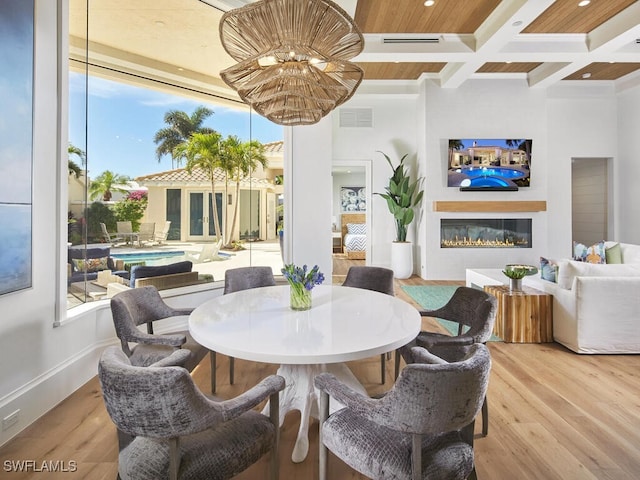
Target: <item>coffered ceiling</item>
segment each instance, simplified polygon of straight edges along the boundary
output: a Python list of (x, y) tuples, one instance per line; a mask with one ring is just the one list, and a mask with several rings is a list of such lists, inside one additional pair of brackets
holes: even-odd
[[(591, 0), (588, 5), (580, 7), (577, 0), (435, 0), (433, 6), (426, 7), (423, 0), (338, 0), (338, 4), (353, 17), (365, 35), (365, 49), (355, 60), (365, 70), (365, 83), (412, 85), (426, 76), (444, 88), (456, 88), (469, 79), (521, 78), (532, 88), (543, 88), (571, 80), (610, 82), (619, 90), (640, 83), (640, 1), (622, 0)], [(89, 46), (89, 62), (92, 74), (125, 82), (207, 98), (229, 99), (233, 104), (238, 97), (220, 80), (219, 71), (234, 63), (221, 46), (218, 33), (219, 20), (224, 11), (244, 5), (251, 0), (90, 0), (88, 17), (85, 0), (69, 0), (70, 56), (72, 69), (82, 70), (85, 46)]]

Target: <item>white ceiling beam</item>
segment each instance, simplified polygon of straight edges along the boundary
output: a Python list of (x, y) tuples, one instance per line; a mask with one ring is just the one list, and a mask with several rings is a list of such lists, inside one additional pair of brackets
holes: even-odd
[(595, 52), (601, 50), (609, 52), (613, 52), (618, 50), (626, 45), (635, 41), (635, 39), (640, 38), (640, 2), (636, 2), (598, 27), (588, 34), (587, 39), (587, 44), (590, 51)]
[(528, 83), (530, 87), (536, 87), (540, 88), (549, 86), (574, 72), (591, 62), (588, 59), (583, 62), (551, 63), (544, 63), (529, 73), (528, 78)]
[(491, 56), (499, 52), (517, 36), (523, 29), (543, 12), (555, 0), (540, 0), (536, 1), (516, 0), (508, 0), (500, 3), (474, 33), (476, 41), (476, 54), (473, 61), (468, 62), (463, 65), (456, 64), (443, 70), (440, 83), (442, 88), (456, 88), (469, 78), (485, 63), (491, 61)]

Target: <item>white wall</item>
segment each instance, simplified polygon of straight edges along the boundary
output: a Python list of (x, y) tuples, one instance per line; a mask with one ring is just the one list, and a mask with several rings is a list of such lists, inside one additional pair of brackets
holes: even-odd
[(332, 209), (331, 152), (331, 117), (325, 117), (316, 125), (291, 127), (285, 128), (285, 216), (284, 256), (286, 263), (294, 263), (300, 266), (307, 264), (310, 268), (317, 264), (329, 281), (332, 269), (332, 247), (331, 224)]
[(554, 87), (548, 92), (546, 125), (548, 130), (549, 152), (549, 162), (548, 175), (549, 195), (547, 199), (549, 212), (549, 246), (546, 257), (551, 258), (569, 257), (572, 251), (571, 212), (571, 188), (567, 188), (571, 178), (571, 159), (592, 157), (611, 158), (614, 165), (614, 192), (619, 159), (617, 155), (616, 116), (616, 103), (613, 89), (609, 86), (603, 86), (596, 83), (592, 85)]
[(640, 173), (640, 140), (638, 134), (640, 122), (640, 86), (620, 93), (617, 98), (617, 120), (616, 125), (617, 131), (618, 161), (615, 166), (614, 170), (617, 174), (617, 181), (615, 185), (617, 195), (616, 200), (616, 240), (626, 243), (640, 244), (640, 201), (638, 197)]
[[(417, 156), (420, 175), (425, 176), (425, 196), (422, 210), (413, 226), (419, 231), (410, 237), (417, 243), (415, 272), (427, 279), (464, 279), (465, 268), (496, 268), (508, 263), (526, 263), (538, 265), (540, 255), (555, 258), (569, 255), (571, 250), (571, 191), (571, 157), (604, 157), (617, 159), (616, 104), (611, 86), (581, 83), (545, 90), (531, 88), (522, 80), (505, 80), (499, 81), (469, 80), (456, 90), (443, 89), (426, 79), (419, 94), (381, 97), (355, 94), (348, 107), (373, 107), (374, 128), (340, 128), (335, 119), (333, 129), (333, 159), (373, 158), (373, 191), (383, 191), (390, 173), (388, 166), (376, 150), (383, 150), (395, 159), (407, 152)], [(531, 187), (514, 192), (463, 192), (446, 186), (446, 159), (448, 138), (533, 138)], [(445, 218), (533, 218), (533, 246), (529, 249), (440, 249), (440, 219)], [(442, 200), (481, 201), (546, 200), (547, 212), (513, 213), (442, 213), (433, 211), (433, 202)], [(393, 222), (382, 199), (374, 195), (370, 211), (371, 216), (373, 252), (370, 264), (388, 266), (390, 262), (389, 244), (393, 239)], [(627, 108), (628, 116), (634, 116), (638, 106), (631, 101), (636, 108)]]
[[(547, 196), (547, 141), (545, 99), (545, 92), (529, 88), (524, 81), (507, 80), (490, 82), (470, 80), (454, 91), (440, 88), (430, 81), (423, 82), (426, 124), (424, 137), (426, 184), (424, 211), (425, 244), (422, 249), (421, 276), (430, 279), (464, 279), (466, 268), (496, 268), (508, 263), (521, 263), (537, 264), (539, 255), (546, 251), (546, 214), (537, 212), (527, 213), (468, 213), (433, 212), (433, 201), (480, 201), (545, 200)], [(457, 188), (447, 187), (447, 160), (448, 140), (458, 138), (517, 138), (533, 140), (531, 175), (531, 187), (521, 189), (517, 192), (462, 192)], [(533, 248), (529, 249), (440, 249), (440, 220), (445, 218), (533, 218)]]
[[(332, 156), (334, 161), (367, 160), (372, 163), (372, 182), (371, 193), (383, 192), (392, 173), (390, 166), (378, 151), (386, 153), (396, 165), (400, 158), (405, 154), (409, 154), (406, 162), (415, 170), (418, 147), (416, 140), (419, 136), (416, 123), (417, 114), (416, 103), (416, 95), (405, 94), (386, 96), (356, 94), (345, 106), (351, 108), (373, 107), (373, 128), (340, 128), (337, 111), (333, 116), (333, 131)], [(390, 266), (390, 246), (395, 237), (395, 229), (392, 215), (388, 211), (385, 200), (374, 194), (368, 206), (369, 236), (371, 253), (367, 260), (368, 264), (380, 266)], [(415, 242), (415, 233), (411, 229), (407, 237)]]

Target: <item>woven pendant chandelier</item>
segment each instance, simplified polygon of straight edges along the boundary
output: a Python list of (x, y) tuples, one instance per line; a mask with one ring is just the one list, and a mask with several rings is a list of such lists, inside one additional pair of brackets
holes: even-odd
[(237, 91), (242, 100), (251, 105), (256, 112), (274, 122), (285, 126), (314, 124), (336, 107), (350, 98), (362, 81), (363, 73), (361, 68), (348, 61), (363, 50), (364, 38), (356, 25), (346, 12), (330, 0), (262, 0), (241, 8), (229, 11), (222, 16), (219, 28), (222, 45), (237, 64), (222, 71), (221, 76), (225, 83)]

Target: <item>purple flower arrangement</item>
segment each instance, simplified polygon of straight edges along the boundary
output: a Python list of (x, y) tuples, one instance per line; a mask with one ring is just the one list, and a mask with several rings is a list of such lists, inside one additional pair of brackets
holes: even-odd
[(287, 264), (281, 271), (291, 286), (298, 286), (302, 285), (307, 290), (311, 290), (316, 285), (322, 284), (324, 280), (324, 274), (319, 271), (318, 265), (316, 265), (309, 271), (307, 265), (303, 265), (303, 267), (299, 267), (293, 264)]

